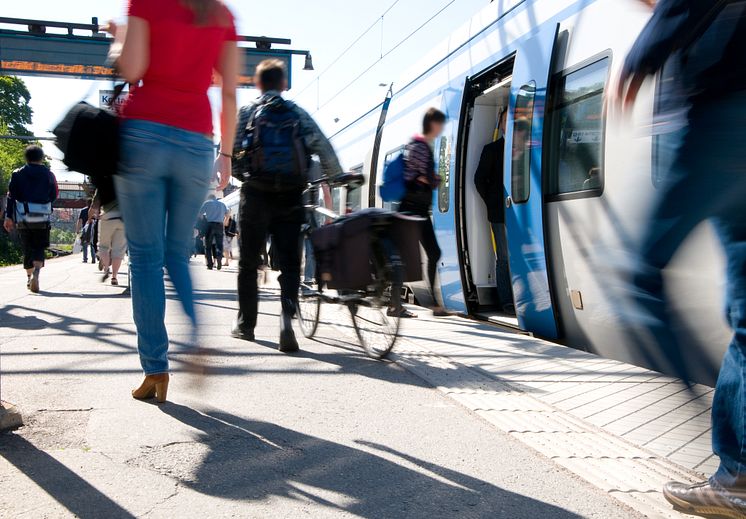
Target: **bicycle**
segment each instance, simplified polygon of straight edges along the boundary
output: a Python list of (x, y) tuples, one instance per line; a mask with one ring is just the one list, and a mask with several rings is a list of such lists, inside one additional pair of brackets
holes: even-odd
[[(314, 338), (319, 325), (322, 303), (347, 306), (351, 315), (355, 332), (366, 354), (377, 360), (385, 359), (391, 352), (399, 336), (401, 305), (401, 289), (405, 280), (405, 268), (399, 250), (394, 225), (397, 221), (418, 222), (418, 218), (408, 217), (380, 209), (369, 209), (347, 215), (341, 215), (323, 207), (318, 202), (318, 190), (325, 183), (331, 188), (355, 189), (361, 187), (365, 180), (362, 174), (344, 174), (336, 177), (310, 182), (303, 195), (311, 200), (306, 206), (307, 223), (304, 227), (301, 270), (302, 278), (298, 303), (298, 318), (304, 337)], [(369, 253), (367, 263), (369, 278), (364, 284), (353, 288), (338, 286), (339, 282), (318, 262), (328, 262), (329, 254), (317, 259), (312, 238), (314, 234), (335, 225), (356, 218), (366, 218), (360, 226), (367, 226)], [(325, 225), (320, 223), (319, 219), (327, 221)], [(356, 236), (359, 244), (363, 238)], [(355, 261), (365, 261), (359, 257)]]

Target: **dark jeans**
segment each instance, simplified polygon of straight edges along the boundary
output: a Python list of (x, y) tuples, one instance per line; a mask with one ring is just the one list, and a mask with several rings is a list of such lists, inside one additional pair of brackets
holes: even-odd
[(403, 213), (411, 214), (425, 218), (425, 220), (422, 224), (420, 241), (427, 257), (427, 270), (429, 287), (434, 301), (436, 305), (440, 305), (440, 298), (436, 291), (436, 282), (438, 263), (441, 257), (441, 250), (438, 244), (429, 210), (425, 210), (422, 205), (410, 200), (409, 198), (405, 198), (398, 210)]
[(492, 223), (491, 225), (496, 246), (496, 284), (500, 306), (505, 307), (514, 303), (513, 298), (512, 283), (510, 278), (510, 274), (506, 225), (503, 223)]
[(25, 269), (29, 269), (34, 268), (34, 262), (40, 262), (43, 264), (45, 260), (46, 250), (50, 244), (50, 229), (48, 226), (43, 228), (19, 228), (18, 233), (23, 255), (23, 264)]
[(216, 258), (218, 266), (222, 266), (224, 235), (224, 227), (222, 223), (210, 222), (207, 226), (204, 239), (205, 253), (208, 268), (212, 269), (214, 265), (213, 250)]
[(267, 238), (271, 236), (273, 248), (273, 263), (280, 271), (281, 300), (283, 313), (295, 313), (300, 282), (301, 258), (300, 235), (305, 216), (301, 193), (278, 194), (274, 193), (258, 192), (244, 187), (241, 194), (240, 213), (241, 238), (238, 283), (239, 310), (237, 323), (241, 330), (249, 332), (255, 328), (257, 321), (259, 296), (257, 271), (261, 264), (262, 251), (266, 248)]
[(83, 262), (88, 262), (88, 252), (90, 249), (91, 262), (95, 262), (96, 256), (97, 255), (96, 244), (92, 242), (84, 242), (80, 245), (82, 245), (83, 258)]
[(713, 223), (727, 257), (727, 275), (726, 316), (735, 333), (722, 364), (715, 391), (712, 415), (714, 453), (720, 457), (720, 468), (713, 477), (724, 486), (746, 486), (746, 131), (746, 93), (693, 109), (688, 128), (672, 143), (675, 160), (660, 188), (637, 262), (634, 280), (638, 308), (645, 310), (642, 317), (658, 346), (657, 353), (686, 376), (686, 368), (679, 354), (680, 350), (671, 330), (669, 317), (665, 309), (662, 272), (684, 240), (697, 225), (708, 219)]

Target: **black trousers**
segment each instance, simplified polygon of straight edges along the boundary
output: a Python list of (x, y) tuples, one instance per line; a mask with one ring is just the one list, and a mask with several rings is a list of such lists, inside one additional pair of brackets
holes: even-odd
[(48, 226), (36, 228), (18, 228), (18, 234), (23, 254), (23, 263), (25, 269), (29, 269), (34, 268), (34, 262), (39, 262), (44, 263), (46, 251), (50, 244), (50, 228)]
[(427, 270), (429, 287), (435, 304), (440, 305), (440, 298), (436, 291), (436, 280), (438, 263), (441, 257), (441, 250), (438, 244), (430, 214), (430, 209), (429, 205), (432, 198), (431, 191), (425, 194), (419, 193), (408, 194), (402, 202), (399, 208), (400, 212), (419, 216), (425, 219), (421, 227), (421, 236), (420, 240), (427, 257)]
[(281, 300), (283, 313), (295, 313), (300, 282), (301, 250), (301, 229), (305, 216), (301, 192), (283, 193), (271, 193), (255, 191), (244, 187), (241, 194), (240, 213), (241, 238), (238, 283), (239, 310), (237, 323), (241, 330), (248, 332), (254, 329), (257, 322), (259, 297), (257, 272), (262, 263), (262, 254), (266, 249), (267, 238), (271, 236), (273, 249), (273, 263), (280, 271)]
[[(204, 240), (205, 250), (205, 254), (208, 268), (213, 268), (214, 264), (214, 259), (218, 261), (218, 265), (222, 265), (224, 232), (224, 227), (222, 223), (210, 222), (207, 227)], [(215, 253), (215, 257), (213, 260), (213, 249)]]

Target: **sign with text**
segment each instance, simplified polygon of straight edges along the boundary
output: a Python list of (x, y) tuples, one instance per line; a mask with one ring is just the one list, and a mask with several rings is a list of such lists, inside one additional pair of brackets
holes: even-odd
[(117, 110), (125, 103), (128, 97), (128, 92), (122, 92), (114, 102), (114, 90), (99, 90), (99, 107), (103, 109), (109, 108), (113, 106), (114, 109)]
[[(57, 34), (45, 34), (37, 35), (18, 31), (0, 30), (0, 74), (66, 77), (93, 80), (111, 79), (115, 77), (113, 69), (107, 65), (109, 46), (113, 40), (105, 37), (68, 36)], [(289, 72), (292, 53), (282, 50), (263, 50), (252, 48), (240, 47), (242, 58), (242, 67), (239, 79), (239, 87), (253, 87), (256, 68), (260, 62), (266, 59), (277, 59), (285, 63)], [(290, 86), (290, 76), (288, 80)]]

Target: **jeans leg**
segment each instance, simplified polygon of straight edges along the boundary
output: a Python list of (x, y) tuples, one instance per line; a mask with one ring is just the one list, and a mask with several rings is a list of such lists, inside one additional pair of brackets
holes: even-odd
[(273, 239), (275, 263), (281, 272), (280, 278), (282, 310), (286, 314), (294, 314), (296, 310), (300, 285), (300, 271), (301, 257), (299, 243), (302, 223), (298, 222), (280, 222), (271, 224), (270, 229)]
[(201, 206), (207, 193), (212, 171), (213, 150), (211, 141), (200, 135), (186, 133), (182, 144), (172, 144), (171, 151), (172, 160), (169, 172), (169, 189), (167, 195), (166, 266), (170, 277), (185, 313), (195, 325), (197, 320), (194, 302), (193, 285), (189, 270), (189, 258), (192, 246), (193, 230)]
[(115, 178), (117, 195), (126, 225), (126, 232), (130, 253), (131, 289), (134, 320), (136, 324), (141, 365), (146, 374), (168, 373), (168, 338), (165, 325), (165, 295), (163, 270), (164, 262), (164, 244), (167, 182), (164, 174), (168, 169), (168, 160), (157, 133), (137, 128), (130, 128), (126, 122), (122, 129), (120, 172)]
[(739, 212), (715, 219), (714, 224), (726, 252), (728, 280), (726, 312), (728, 320), (734, 331), (734, 336), (723, 361), (716, 387), (712, 412), (713, 434), (713, 450), (720, 458), (720, 468), (714, 476), (722, 486), (746, 488), (746, 208)]
[(205, 233), (204, 243), (205, 249), (205, 256), (208, 269), (212, 269), (214, 265), (213, 250), (213, 244), (214, 238), (212, 230), (212, 226), (208, 223), (207, 229)]

